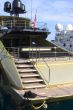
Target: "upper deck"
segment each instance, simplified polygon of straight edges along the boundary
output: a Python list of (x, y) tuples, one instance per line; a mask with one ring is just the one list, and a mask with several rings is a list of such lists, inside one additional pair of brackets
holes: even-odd
[(35, 28), (34, 25), (34, 20), (33, 23), (30, 19), (21, 17), (11, 16), (0, 16), (0, 31), (5, 32), (10, 32), (11, 30), (11, 35), (13, 33), (17, 33), (18, 35), (18, 31), (22, 33), (23, 34), (24, 33), (29, 35), (30, 34), (36, 34), (34, 35), (38, 34), (39, 35), (40, 34), (41, 35), (45, 34), (46, 35), (45, 39), (49, 33), (50, 34), (49, 30), (47, 28), (47, 24), (45, 23), (40, 22), (38, 23), (37, 21), (36, 26)]

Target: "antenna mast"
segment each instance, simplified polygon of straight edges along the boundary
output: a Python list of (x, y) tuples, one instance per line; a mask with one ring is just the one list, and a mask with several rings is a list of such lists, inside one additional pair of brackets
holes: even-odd
[(4, 7), (4, 11), (10, 13), (10, 15), (13, 15), (18, 17), (20, 13), (21, 14), (26, 13), (25, 6), (21, 1), (22, 0), (13, 0), (13, 2), (11, 3), (7, 1), (6, 3), (5, 1)]
[(32, 0), (31, 1), (31, 22), (32, 20)]

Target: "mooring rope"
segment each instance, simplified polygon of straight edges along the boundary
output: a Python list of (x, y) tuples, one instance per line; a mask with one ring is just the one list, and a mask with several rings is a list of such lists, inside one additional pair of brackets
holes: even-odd
[(40, 109), (40, 108), (44, 107), (45, 103), (46, 103), (45, 99), (41, 105), (37, 107), (32, 104), (32, 107), (36, 110)]

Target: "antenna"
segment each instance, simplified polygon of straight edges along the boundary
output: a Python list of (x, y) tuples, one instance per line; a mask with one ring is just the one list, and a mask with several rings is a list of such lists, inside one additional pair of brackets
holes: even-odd
[(18, 17), (20, 13), (21, 14), (26, 13), (25, 6), (26, 5), (22, 4), (21, 0), (13, 0), (13, 2), (12, 3), (8, 2), (8, 1), (4, 3), (4, 11), (10, 13), (10, 15), (13, 15)]
[(32, 0), (31, 1), (31, 22), (32, 20)]

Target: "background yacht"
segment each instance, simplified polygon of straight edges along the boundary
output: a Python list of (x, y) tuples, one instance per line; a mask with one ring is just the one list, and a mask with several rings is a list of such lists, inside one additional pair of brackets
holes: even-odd
[(65, 28), (60, 24), (56, 24), (55, 26), (56, 32), (55, 36), (55, 40), (52, 41), (57, 45), (62, 47), (63, 48), (68, 50), (69, 51), (73, 52), (73, 26), (70, 24), (68, 24)]

